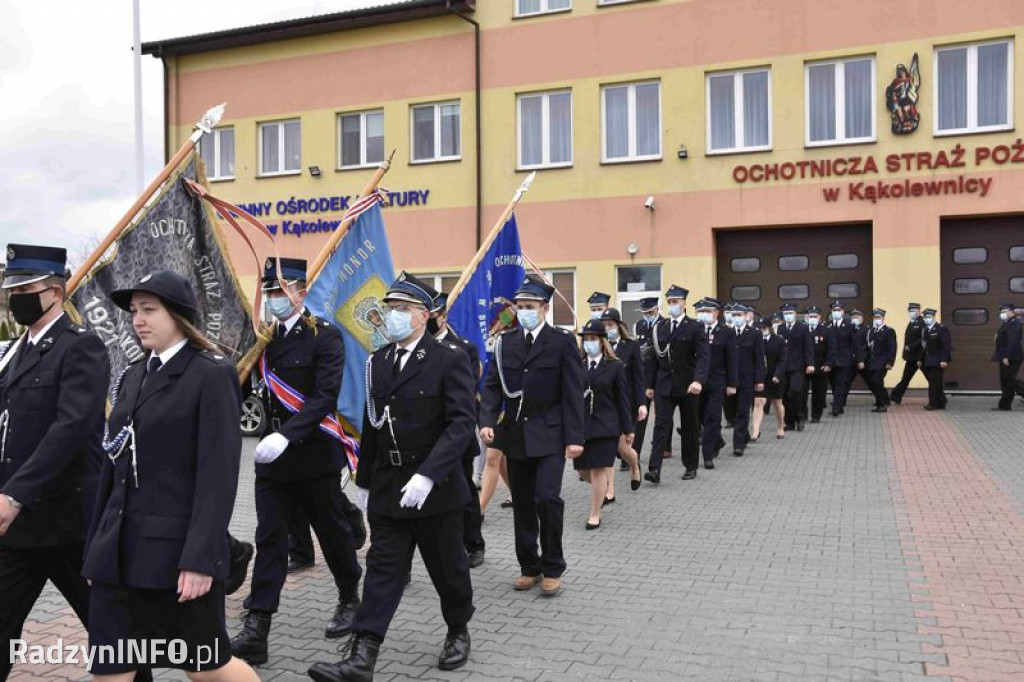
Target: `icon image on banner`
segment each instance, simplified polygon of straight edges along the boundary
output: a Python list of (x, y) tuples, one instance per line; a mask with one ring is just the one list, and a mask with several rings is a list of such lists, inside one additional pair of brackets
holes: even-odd
[(349, 331), (368, 352), (372, 352), (390, 343), (385, 320), (386, 313), (383, 299), (387, 291), (387, 286), (379, 276), (373, 275), (365, 281), (358, 291), (334, 312), (335, 318), (339, 324)]

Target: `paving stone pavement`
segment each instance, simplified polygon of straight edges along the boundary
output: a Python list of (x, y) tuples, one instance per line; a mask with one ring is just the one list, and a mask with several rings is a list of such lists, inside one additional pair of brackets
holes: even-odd
[[(1012, 667), (1020, 664), (1019, 555), (1024, 478), (1019, 415), (988, 412), (991, 398), (954, 398), (946, 413), (925, 413), (920, 398), (910, 397), (883, 417), (869, 413), (870, 400), (855, 396), (844, 417), (826, 420), (777, 442), (767, 419), (765, 434), (742, 459), (723, 453), (716, 471), (701, 470), (697, 481), (683, 482), (678, 457), (666, 461), (661, 485), (630, 492), (626, 473), (618, 474), (617, 502), (606, 509), (601, 530), (584, 531), (588, 491), (567, 466), (565, 478), (567, 571), (564, 592), (554, 600), (511, 591), (510, 582), (518, 573), (512, 546), (511, 510), (499, 509), (500, 489), (487, 515), (484, 531), (488, 544), (486, 564), (473, 571), (477, 610), (472, 624), (472, 662), (461, 671), (442, 673), (435, 665), (445, 630), (435, 593), (419, 560), (379, 660), (376, 680), (702, 680), (743, 681), (804, 680), (991, 680), (1017, 669), (979, 666), (979, 655)], [(320, 561), (314, 569), (289, 577), (271, 635), (271, 659), (259, 672), (262, 680), (301, 681), (311, 661), (335, 659), (338, 645), (321, 636), (336, 598), (326, 569)], [(58, 593), (49, 586), (25, 625), (28, 644), (84, 643), (83, 631)], [(251, 467), (245, 465), (231, 531), (250, 539), (255, 527)], [(83, 666), (24, 666), (16, 667), (12, 681), (83, 678)], [(999, 610), (993, 621), (971, 621), (976, 604), (954, 609), (951, 598), (964, 593)], [(988, 542), (994, 547), (984, 556), (995, 564), (956, 574), (948, 566), (970, 560)], [(246, 586), (228, 600), (229, 629), (233, 634)], [(971, 624), (986, 633), (983, 647), (962, 645)], [(960, 520), (948, 538), (941, 524)], [(975, 513), (984, 513), (985, 527), (971, 523)], [(927, 447), (919, 449), (910, 434), (921, 434)], [(256, 441), (248, 440), (243, 456), (247, 462)], [(179, 673), (165, 673), (160, 679), (185, 679)], [(965, 587), (955, 581), (965, 577), (978, 581)], [(957, 488), (968, 471), (971, 485)], [(995, 642), (1009, 652), (1000, 660)]]

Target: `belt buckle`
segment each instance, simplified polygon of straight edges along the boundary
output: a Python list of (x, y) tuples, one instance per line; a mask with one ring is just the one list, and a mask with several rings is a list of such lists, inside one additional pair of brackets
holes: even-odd
[(400, 451), (396, 449), (391, 449), (393, 450), (389, 450), (389, 460), (390, 464), (394, 467), (401, 467), (403, 464), (401, 455)]

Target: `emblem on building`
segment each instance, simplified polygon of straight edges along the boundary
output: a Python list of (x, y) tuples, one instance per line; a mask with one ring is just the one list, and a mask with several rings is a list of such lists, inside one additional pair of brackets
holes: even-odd
[(918, 127), (920, 120), (920, 113), (917, 107), (921, 82), (918, 54), (914, 53), (909, 68), (903, 64), (899, 64), (896, 69), (896, 76), (886, 89), (885, 94), (887, 108), (891, 116), (891, 129), (894, 134), (903, 135), (913, 133)]

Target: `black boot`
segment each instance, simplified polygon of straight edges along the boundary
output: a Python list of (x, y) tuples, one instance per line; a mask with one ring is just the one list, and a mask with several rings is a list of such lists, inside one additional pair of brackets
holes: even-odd
[(250, 543), (236, 540), (232, 537), (230, 545), (230, 566), (229, 573), (224, 585), (225, 594), (230, 595), (237, 591), (244, 582), (248, 571), (248, 567), (254, 552), (254, 546)]
[(448, 671), (463, 667), (467, 662), (471, 647), (470, 637), (467, 628), (463, 627), (449, 629), (439, 659), (439, 669)]
[(260, 611), (249, 611), (245, 618), (243, 628), (230, 642), (231, 655), (244, 660), (251, 665), (259, 665), (265, 663), (268, 659), (268, 638), (272, 617), (271, 613)]
[(382, 640), (372, 635), (360, 633), (352, 635), (345, 649), (345, 659), (335, 663), (316, 662), (308, 670), (309, 677), (318, 682), (372, 682), (375, 664), (379, 654), (379, 650)]
[(361, 603), (354, 589), (348, 596), (344, 595), (339, 595), (339, 602), (336, 608), (333, 616), (326, 627), (325, 634), (326, 638), (333, 639), (343, 637), (351, 633), (354, 619)]
[(364, 546), (367, 538), (367, 532), (362, 511), (343, 494), (342, 497), (342, 508), (344, 517), (349, 523), (353, 531), (355, 548), (360, 549)]

